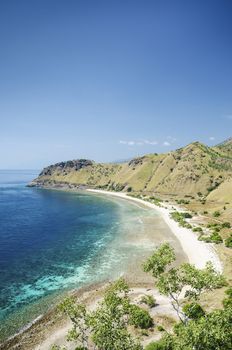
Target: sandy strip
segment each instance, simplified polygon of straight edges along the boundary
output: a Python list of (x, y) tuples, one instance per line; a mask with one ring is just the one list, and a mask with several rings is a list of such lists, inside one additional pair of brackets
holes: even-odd
[(184, 228), (179, 226), (178, 223), (171, 219), (170, 214), (172, 210), (170, 205), (166, 205), (167, 209), (163, 207), (159, 207), (149, 202), (136, 198), (129, 196), (125, 193), (119, 192), (113, 192), (101, 190), (89, 189), (87, 191), (96, 193), (101, 194), (113, 196), (121, 198), (142, 204), (150, 208), (154, 209), (159, 213), (170, 228), (172, 232), (179, 241), (183, 250), (187, 256), (190, 263), (195, 265), (198, 268), (204, 268), (206, 263), (206, 262), (210, 261), (218, 272), (222, 272), (223, 268), (222, 264), (216, 252), (213, 244), (203, 242), (198, 240), (197, 235), (190, 229)]

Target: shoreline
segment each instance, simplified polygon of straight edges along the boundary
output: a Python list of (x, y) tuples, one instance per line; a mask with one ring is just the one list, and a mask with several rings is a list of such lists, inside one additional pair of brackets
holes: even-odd
[[(163, 219), (169, 227), (174, 235), (178, 240), (190, 263), (201, 269), (205, 267), (206, 262), (210, 261), (213, 265), (216, 270), (221, 273), (223, 271), (223, 267), (221, 262), (215, 250), (214, 246), (210, 243), (206, 243), (198, 240), (197, 235), (190, 229), (184, 228), (179, 226), (178, 223), (171, 219), (170, 214), (172, 210), (168, 204), (166, 205), (167, 209), (163, 207), (159, 207), (154, 204), (141, 199), (129, 196), (125, 193), (121, 192), (112, 192), (103, 190), (91, 189), (86, 189), (87, 192), (118, 197), (127, 200), (139, 203), (144, 205), (157, 211), (161, 215)], [(176, 206), (171, 205), (172, 209)]]
[[(93, 189), (83, 189), (76, 191), (72, 189), (67, 189), (71, 192), (84, 192), (106, 196), (117, 197), (126, 201), (136, 203), (141, 206), (155, 210), (166, 224), (179, 243), (183, 251), (190, 263), (194, 264), (198, 268), (204, 268), (206, 261), (211, 261), (214, 267), (218, 272), (222, 272), (223, 269), (222, 264), (214, 248), (213, 244), (207, 244), (197, 239), (197, 235), (190, 229), (181, 227), (170, 217), (170, 213), (176, 205), (164, 204), (167, 209), (141, 199), (130, 196), (122, 192), (115, 192)], [(11, 344), (20, 344), (24, 343), (24, 338), (30, 338), (35, 335), (35, 343), (25, 348), (26, 349), (34, 349), (38, 350), (43, 349), (48, 349), (45, 344), (49, 343), (54, 336), (60, 338), (59, 332), (66, 334), (67, 327), (71, 324), (64, 321), (60, 324), (55, 325), (50, 329), (43, 331), (44, 325), (49, 324), (51, 319), (51, 314), (55, 315), (55, 308), (47, 312), (38, 319), (33, 320), (30, 324), (26, 325), (18, 332), (0, 344), (0, 349), (11, 349)], [(81, 299), (86, 293), (92, 295), (99, 295), (101, 288), (98, 289), (97, 284), (93, 283), (86, 288), (73, 289), (70, 294), (79, 295)], [(132, 288), (141, 288), (145, 290), (153, 287), (153, 283), (149, 283), (148, 281), (144, 281), (144, 284), (138, 283), (135, 280), (134, 283), (130, 283)], [(103, 289), (109, 282), (105, 281), (103, 284)], [(43, 324), (42, 331), (40, 329)], [(5, 347), (6, 343), (9, 347)], [(61, 190), (66, 190), (62, 188)]]
[[(131, 222), (126, 219), (125, 223), (126, 225), (123, 229), (122, 222), (120, 225), (120, 231), (125, 232), (126, 235), (122, 234), (120, 240), (124, 245), (120, 249), (125, 247), (133, 252), (129, 259), (134, 263), (122, 264), (118, 265), (117, 261), (114, 270), (117, 271), (117, 266), (122, 266), (119, 268), (120, 276), (124, 277), (132, 288), (153, 288), (153, 277), (143, 272), (141, 268), (142, 262), (151, 254), (157, 243), (155, 238), (158, 233), (159, 229), (153, 231), (152, 227), (157, 224), (161, 229), (161, 235), (165, 233), (165, 240), (171, 234), (170, 230), (159, 216), (152, 213), (147, 215), (147, 207), (140, 203), (135, 203), (131, 201), (127, 200), (127, 204), (124, 200), (114, 199), (124, 207), (131, 207), (134, 213), (134, 206), (136, 211), (141, 209), (141, 219), (139, 214), (134, 217), (134, 216), (130, 214)], [(56, 305), (44, 311), (41, 310), (39, 317), (36, 316), (27, 323), (23, 324), (22, 327), (5, 339), (0, 341), (0, 349), (11, 349), (12, 344), (25, 343), (23, 339), (28, 338), (31, 333), (35, 336), (35, 330), (38, 329), (39, 333), (41, 332), (41, 323), (46, 326), (49, 315), (56, 315), (55, 309)], [(99, 283), (106, 285), (112, 280), (112, 274), (111, 277), (107, 276), (103, 281), (99, 281), (92, 282), (86, 286), (76, 287), (74, 286), (68, 293), (80, 295), (84, 294), (85, 292), (94, 291)], [(68, 192), (71, 194), (85, 194), (93, 196), (94, 195), (84, 190), (64, 188), (53, 188), (51, 190)], [(176, 239), (173, 243), (178, 253), (178, 257), (182, 262), (187, 260), (187, 257), (182, 252), (179, 242)], [(138, 232), (130, 229), (130, 224), (134, 225), (134, 221), (139, 228)], [(46, 339), (46, 334), (44, 337), (42, 333), (37, 336), (41, 339)], [(114, 200), (112, 198), (106, 198), (108, 202)], [(120, 254), (124, 255), (124, 251), (120, 250)], [(32, 349), (29, 347), (25, 347), (25, 349)], [(51, 189), (45, 188), (46, 191)], [(145, 213), (145, 217), (143, 217), (143, 213)], [(119, 278), (118, 274), (115, 278)]]

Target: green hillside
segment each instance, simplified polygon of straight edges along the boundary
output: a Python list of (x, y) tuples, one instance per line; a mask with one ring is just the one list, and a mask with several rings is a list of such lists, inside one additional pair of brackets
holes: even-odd
[(136, 158), (126, 163), (113, 164), (97, 163), (83, 159), (58, 163), (45, 168), (41, 173), (37, 179), (32, 182), (31, 186), (51, 186), (68, 185), (72, 187), (82, 186), (96, 188), (100, 188), (108, 190), (142, 192), (162, 195), (177, 196), (181, 197), (186, 196), (208, 196), (214, 200), (218, 200), (225, 191), (227, 193), (232, 190), (232, 161), (232, 138), (219, 145), (211, 148), (197, 141), (177, 150), (166, 154), (149, 154), (142, 157)]

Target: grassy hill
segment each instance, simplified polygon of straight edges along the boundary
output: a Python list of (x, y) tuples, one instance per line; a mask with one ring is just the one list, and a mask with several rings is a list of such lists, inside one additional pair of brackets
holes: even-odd
[(194, 197), (200, 197), (209, 198), (213, 200), (220, 200), (225, 194), (228, 201), (232, 200), (230, 193), (232, 192), (232, 138), (223, 143), (211, 148), (197, 141), (177, 150), (166, 154), (150, 154), (137, 158), (125, 163), (117, 163), (113, 164), (97, 163), (83, 159), (58, 163), (45, 168), (41, 173), (38, 178), (33, 181), (32, 185), (47, 186), (56, 186), (67, 183), (70, 187), (75, 186), (83, 186), (118, 191), (125, 191), (142, 192), (161, 196)]

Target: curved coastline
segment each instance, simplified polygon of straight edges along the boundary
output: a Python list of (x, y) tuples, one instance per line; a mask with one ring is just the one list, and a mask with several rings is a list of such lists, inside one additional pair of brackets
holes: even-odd
[(120, 192), (111, 192), (102, 190), (92, 189), (87, 189), (88, 192), (101, 194), (104, 195), (115, 196), (127, 200), (136, 202), (144, 205), (155, 210), (160, 214), (171, 230), (180, 243), (182, 248), (188, 259), (190, 263), (195, 265), (198, 268), (204, 268), (206, 263), (206, 262), (210, 261), (213, 265), (216, 270), (221, 273), (223, 270), (222, 262), (220, 260), (214, 248), (213, 244), (205, 243), (197, 239), (197, 235), (190, 229), (184, 228), (179, 226), (178, 223), (171, 219), (170, 216), (171, 207), (175, 207), (173, 206), (167, 205), (167, 209), (163, 207), (159, 207), (151, 203), (141, 199), (128, 196), (126, 193)]
[[(121, 207), (122, 217), (120, 225), (120, 234), (116, 236), (110, 245), (110, 251), (115, 247), (122, 257), (120, 261), (112, 261), (113, 273), (109, 275), (109, 278), (104, 278), (103, 282), (106, 284), (111, 280), (123, 275), (131, 286), (139, 288), (149, 288), (153, 287), (153, 278), (142, 271), (141, 266), (142, 262), (150, 255), (158, 244), (164, 240), (170, 242), (177, 252), (178, 261), (181, 262), (188, 260), (182, 249), (178, 241), (172, 234), (169, 228), (158, 214), (141, 203), (131, 202), (129, 196), (126, 201), (122, 198), (110, 196), (101, 196), (101, 199), (114, 202)], [(22, 339), (27, 338), (31, 334), (35, 337), (37, 337), (37, 329), (39, 334), (42, 325), (46, 326), (49, 315), (56, 315), (55, 304), (46, 310), (39, 310), (40, 316), (38, 320), (37, 315), (28, 322), (24, 324), (18, 329), (16, 333), (11, 333), (9, 337), (0, 344), (0, 349), (11, 349), (11, 344), (20, 344)], [(88, 291), (94, 291), (101, 280), (93, 281), (84, 288), (75, 286), (66, 293), (82, 294), (83, 290)], [(64, 192), (76, 193), (85, 194), (92, 198), (96, 194), (82, 190), (77, 190), (66, 188), (52, 188), (52, 190)], [(127, 214), (124, 221), (124, 208), (129, 208), (129, 218)], [(107, 250), (107, 260), (105, 258), (106, 266), (109, 262), (110, 257)], [(103, 251), (103, 263), (105, 253)], [(42, 339), (43, 335), (38, 335)], [(26, 348), (24, 349), (32, 349), (30, 347)]]
[[(189, 262), (202, 269), (207, 261), (211, 261), (218, 272), (221, 272), (223, 268), (218, 256), (212, 244), (207, 244), (198, 240), (196, 234), (189, 229), (180, 227), (173, 219), (171, 219), (169, 214), (173, 207), (172, 205), (165, 205), (167, 208), (157, 206), (144, 200), (128, 196), (126, 193), (120, 192), (112, 192), (94, 189), (84, 189), (89, 193), (106, 196), (119, 198), (138, 205), (153, 209), (158, 213), (161, 219), (166, 223), (178, 242)], [(62, 333), (63, 339), (67, 329), (70, 325), (66, 323), (58, 327), (58, 331), (53, 328), (53, 329), (46, 340), (44, 336), (38, 334), (38, 337), (41, 337), (39, 342), (34, 343), (32, 347), (28, 347), (24, 349), (48, 349), (47, 345), (57, 337), (59, 340)], [(35, 320), (19, 334), (15, 334), (10, 341), (15, 344), (20, 344), (20, 339), (22, 340), (26, 333), (30, 339), (32, 333), (34, 336), (37, 331), (37, 327), (41, 326), (41, 324), (45, 325), (47, 321), (47, 316), (45, 313), (39, 320)], [(88, 294), (93, 292), (99, 294), (97, 284), (95, 284), (88, 287), (85, 292)], [(149, 288), (153, 284), (144, 281), (144, 289)], [(74, 290), (74, 293), (80, 295), (80, 296), (86, 294), (82, 291), (81, 290)], [(0, 344), (0, 349), (4, 349), (1, 346), (5, 344)], [(136, 288), (136, 282), (132, 284)], [(38, 344), (43, 344), (41, 348)], [(10, 349), (10, 347), (6, 347), (6, 349)]]

